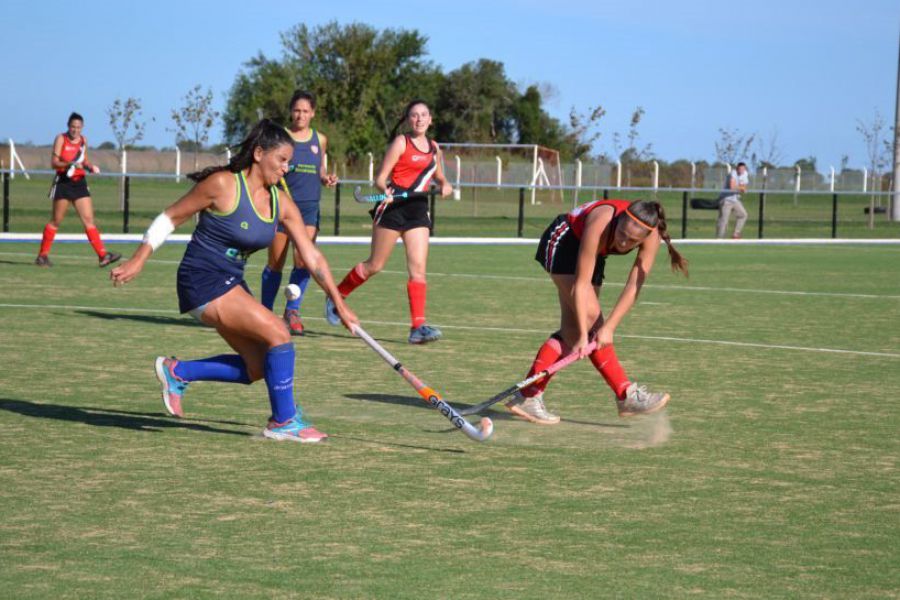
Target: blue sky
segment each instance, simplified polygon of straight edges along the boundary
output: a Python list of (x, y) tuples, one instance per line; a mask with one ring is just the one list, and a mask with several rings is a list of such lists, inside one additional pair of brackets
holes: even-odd
[[(160, 0), (150, 3), (4, 0), (0, 33), (3, 90), (0, 94), (0, 138), (49, 144), (73, 109), (86, 116), (85, 133), (93, 145), (113, 138), (104, 110), (118, 97), (141, 97), (148, 122), (144, 144), (173, 145), (169, 114), (189, 89), (198, 83), (213, 89), (219, 109), (242, 64), (260, 51), (272, 59), (281, 56), (279, 33), (298, 23), (363, 22), (379, 28), (415, 28), (428, 37), (430, 58), (447, 71), (482, 57), (504, 62), (509, 77), (520, 84), (549, 84), (555, 92), (546, 105), (553, 115), (565, 119), (572, 106), (583, 112), (599, 103), (606, 108), (598, 150), (609, 150), (612, 131), (625, 132), (631, 112), (640, 104), (646, 111), (640, 135), (662, 159), (713, 159), (719, 127), (777, 137), (786, 162), (813, 154), (823, 171), (848, 154), (851, 166), (866, 164), (865, 149), (856, 128), (857, 120), (871, 121), (877, 109), (889, 124), (894, 119), (900, 6), (897, 0), (823, 0), (816, 2), (760, 0), (748, 3), (637, 1), (632, 2), (463, 0), (436, 3), (351, 1), (263, 3), (225, 1), (203, 2)], [(220, 128), (211, 137), (220, 140)]]

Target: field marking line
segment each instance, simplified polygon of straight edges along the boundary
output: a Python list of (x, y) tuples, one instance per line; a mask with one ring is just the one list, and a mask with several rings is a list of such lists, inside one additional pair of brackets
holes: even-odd
[[(829, 353), (889, 358), (900, 358), (900, 354), (896, 353), (863, 351), (828, 348), (821, 348), (722, 340), (629, 334), (618, 334), (618, 337), (634, 339), (731, 346), (794, 351)], [(84, 306), (74, 305), (50, 304), (41, 305), (27, 304), (0, 303), (0, 308), (87, 310), (115, 312), (142, 312), (172, 314), (180, 314), (176, 309), (170, 309)], [(547, 330), (482, 326), (455, 325), (439, 323), (434, 323), (444, 329), (450, 329), (507, 333), (547, 334)], [(370, 324), (401, 327), (408, 328), (408, 322), (400, 322), (365, 320)], [(315, 321), (325, 321), (324, 317), (304, 317), (304, 319)]]

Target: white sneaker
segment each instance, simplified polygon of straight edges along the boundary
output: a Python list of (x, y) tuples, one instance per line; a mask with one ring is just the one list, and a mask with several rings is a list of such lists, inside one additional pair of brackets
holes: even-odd
[(522, 396), (521, 391), (517, 391), (511, 400), (506, 403), (508, 410), (516, 415), (534, 423), (549, 425), (560, 423), (560, 417), (548, 411), (545, 406), (542, 393), (530, 398)]
[(657, 393), (648, 392), (645, 386), (641, 386), (633, 382), (627, 389), (625, 398), (617, 401), (618, 412), (620, 417), (631, 416), (642, 414), (650, 414), (658, 411), (665, 407), (671, 397), (668, 393), (656, 392)]

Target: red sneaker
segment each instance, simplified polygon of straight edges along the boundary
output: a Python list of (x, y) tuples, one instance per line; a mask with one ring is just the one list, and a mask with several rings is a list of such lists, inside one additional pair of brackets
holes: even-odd
[(286, 309), (283, 316), (285, 322), (291, 335), (295, 335), (300, 336), (304, 335), (304, 328), (300, 317), (297, 310)]

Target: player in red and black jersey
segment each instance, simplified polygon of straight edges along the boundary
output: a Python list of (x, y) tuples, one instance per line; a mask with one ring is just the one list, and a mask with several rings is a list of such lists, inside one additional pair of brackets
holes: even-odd
[[(535, 258), (548, 273), (557, 288), (561, 314), (561, 326), (541, 347), (529, 372), (529, 376), (544, 370), (566, 354), (576, 352), (583, 356), (591, 338), (598, 344), (588, 357), (616, 395), (618, 411), (621, 416), (650, 413), (662, 409), (670, 399), (668, 394), (650, 392), (628, 379), (616, 356), (613, 341), (615, 329), (633, 306), (654, 262), (661, 240), (666, 242), (672, 268), (687, 274), (687, 262), (673, 246), (668, 233), (664, 210), (658, 202), (617, 200), (600, 200), (581, 205), (570, 212), (558, 216), (545, 231), (539, 243)], [(610, 313), (604, 317), (598, 300), (607, 256), (628, 254), (636, 248), (638, 252), (621, 295)], [(559, 417), (547, 411), (542, 397), (549, 381), (548, 377), (520, 391), (506, 406), (510, 411), (532, 422), (550, 425), (559, 422)]]
[[(409, 276), (407, 287), (411, 318), (409, 343), (419, 344), (435, 341), (442, 335), (439, 329), (426, 324), (425, 311), (427, 290), (426, 267), (429, 245), (430, 218), (427, 197), (422, 194), (395, 200), (393, 194), (426, 192), (432, 179), (438, 184), (442, 197), (452, 193), (452, 189), (443, 172), (440, 148), (426, 136), (433, 118), (425, 101), (415, 100), (410, 102), (391, 134), (392, 139), (375, 180), (375, 185), (387, 194), (388, 198), (369, 212), (373, 218), (373, 229), (370, 255), (366, 260), (356, 265), (345, 277), (338, 288), (344, 298), (371, 277), (383, 269), (399, 238), (403, 238)], [(338, 324), (330, 303), (326, 303), (326, 316), (331, 324)], [(395, 135), (404, 121), (412, 132), (405, 135)]]
[(99, 173), (99, 168), (87, 160), (87, 142), (82, 134), (83, 118), (80, 114), (74, 112), (69, 116), (67, 131), (58, 135), (55, 140), (51, 157), (51, 165), (56, 171), (49, 195), (53, 202), (51, 220), (44, 228), (41, 246), (35, 264), (42, 267), (52, 266), (48, 256), (58, 228), (66, 213), (70, 202), (75, 208), (83, 224), (88, 240), (98, 256), (100, 268), (120, 260), (121, 254), (107, 252), (101, 239), (99, 230), (95, 227), (92, 202), (85, 177), (87, 173)]

